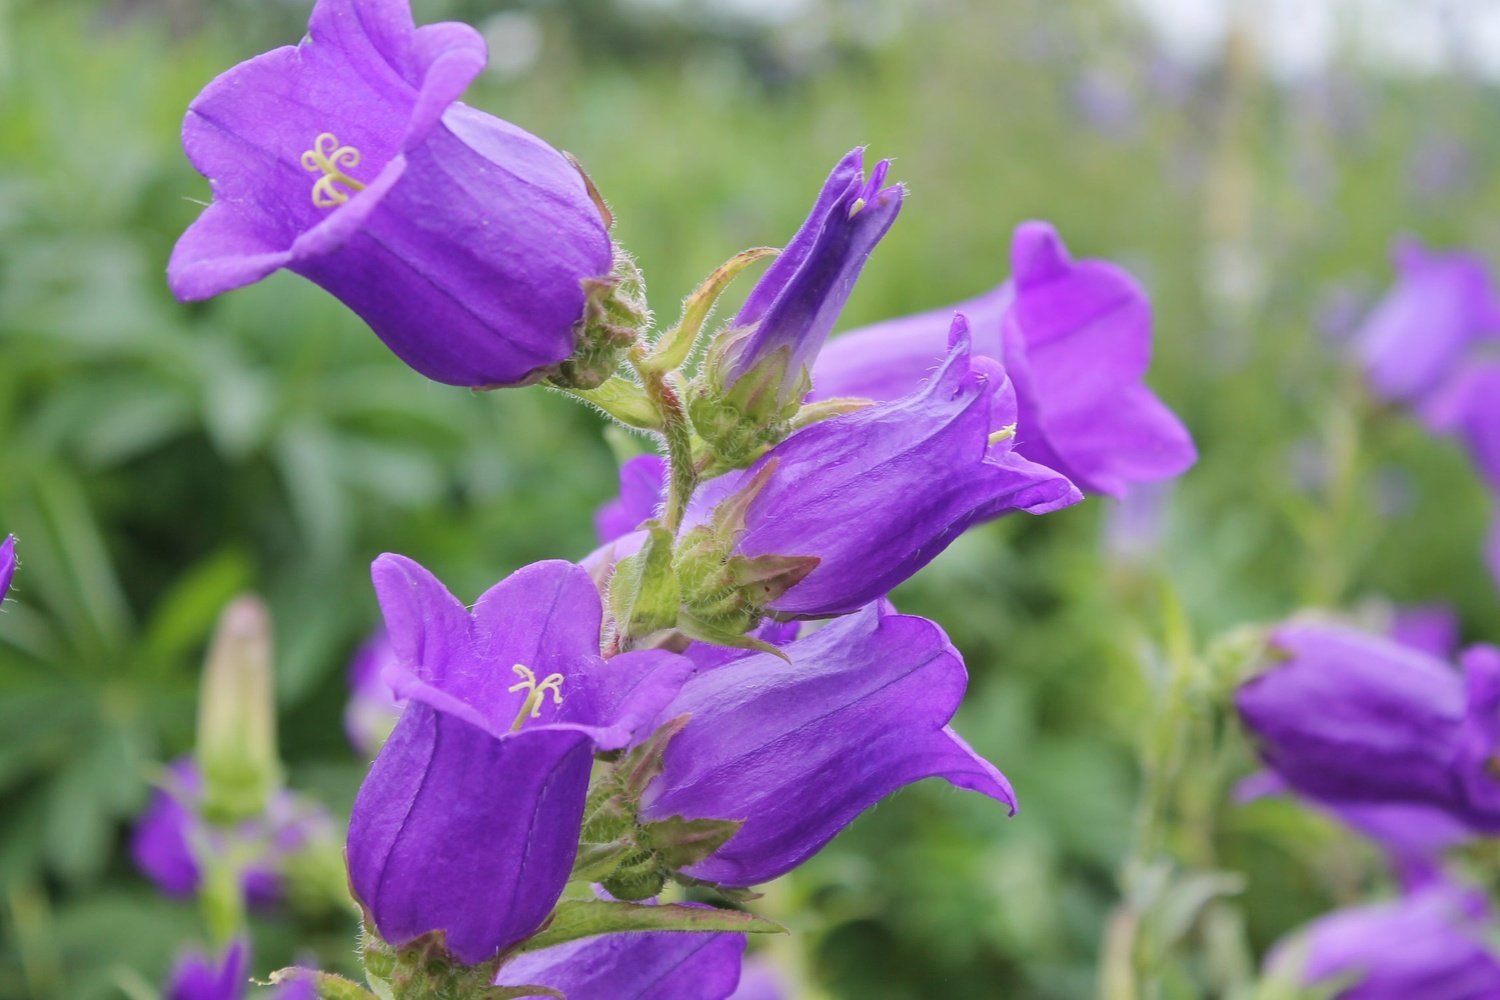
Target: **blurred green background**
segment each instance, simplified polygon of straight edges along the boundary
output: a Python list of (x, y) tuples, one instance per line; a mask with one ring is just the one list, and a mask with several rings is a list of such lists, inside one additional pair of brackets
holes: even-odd
[[(1386, 247), (1402, 231), (1500, 254), (1500, 97), (1475, 69), (1399, 74), (1341, 46), (1325, 68), (1294, 78), (1273, 75), (1253, 17), (1196, 61), (1171, 54), (1133, 13), (1107, 0), (822, 0), (769, 6), (634, 0), (415, 0), (418, 22), (462, 16), (487, 30), (496, 66), (468, 99), (578, 155), (616, 211), (618, 239), (638, 256), (662, 316), (713, 267), (743, 247), (786, 241), (836, 157), (857, 143), (890, 157), (912, 195), (847, 307), (845, 328), (971, 296), (1006, 277), (1010, 231), (1023, 218), (1051, 219), (1077, 254), (1121, 261), (1149, 287), (1157, 312), (1153, 385), (1197, 435), (1202, 463), (1133, 523), (1102, 498), (1044, 519), (1013, 519), (973, 532), (896, 596), (902, 609), (938, 618), (968, 658), (973, 684), (956, 726), (1014, 780), (1023, 811), (1008, 821), (987, 802), (927, 783), (882, 804), (760, 905), (796, 931), (769, 954), (802, 997), (1062, 999), (1095, 995), (1101, 969), (1135, 969), (1162, 997), (1235, 996), (1261, 950), (1296, 924), (1383, 884), (1371, 854), (1326, 823), (1282, 802), (1233, 807), (1226, 790), (1251, 764), (1222, 702), (1239, 654), (1212, 637), (1310, 604), (1378, 612), (1382, 601), (1451, 601), (1464, 613), (1467, 638), (1500, 639), (1478, 550), (1490, 504), (1457, 448), (1364, 401), (1339, 339), (1390, 278)], [(0, 0), (0, 529), (20, 536), (23, 566), (0, 626), (0, 998), (148, 997), (178, 946), (201, 935), (192, 906), (161, 900), (124, 854), (129, 821), (143, 806), (153, 765), (190, 748), (197, 672), (212, 619), (235, 592), (263, 591), (275, 612), (282, 743), (292, 785), (345, 810), (363, 771), (340, 727), (347, 656), (377, 620), (366, 567), (386, 549), (416, 557), (468, 599), (522, 563), (588, 551), (593, 508), (613, 492), (614, 459), (594, 415), (540, 389), (479, 395), (428, 383), (405, 368), (343, 307), (290, 274), (203, 305), (175, 304), (162, 280), (167, 253), (208, 192), (181, 155), (176, 132), (187, 101), (219, 70), (303, 32), (305, 0)], [(258, 973), (310, 951), (329, 968), (352, 961), (352, 919), (282, 914), (258, 923)]]

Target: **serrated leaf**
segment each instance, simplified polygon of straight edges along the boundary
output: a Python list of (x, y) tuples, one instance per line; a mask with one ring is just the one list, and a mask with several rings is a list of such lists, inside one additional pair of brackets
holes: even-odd
[(675, 904), (656, 906), (607, 900), (569, 900), (559, 904), (546, 928), (519, 946), (522, 952), (534, 951), (584, 938), (613, 933), (652, 931), (697, 932), (785, 933), (785, 928), (773, 921), (742, 911)]

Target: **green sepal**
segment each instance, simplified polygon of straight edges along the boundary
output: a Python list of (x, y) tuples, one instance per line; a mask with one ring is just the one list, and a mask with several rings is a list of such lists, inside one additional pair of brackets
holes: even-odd
[(342, 976), (331, 973), (293, 967), (282, 969), (272, 973), (270, 977), (270, 984), (277, 986), (288, 983), (311, 980), (319, 1000), (378, 1000), (377, 994), (355, 982)]
[(627, 378), (617, 375), (590, 389), (554, 384), (550, 387), (596, 408), (607, 416), (630, 428), (651, 432), (662, 432), (664, 428), (658, 412), (641, 386)]
[(729, 841), (743, 826), (744, 820), (725, 820), (707, 819), (687, 820), (680, 816), (675, 816), (644, 825), (642, 829), (642, 840), (652, 848), (662, 863), (674, 871), (694, 864), (707, 858)]
[(615, 374), (630, 347), (638, 341), (652, 320), (646, 297), (644, 280), (638, 268), (628, 255), (617, 250), (612, 274), (580, 281), (585, 301), (582, 317), (574, 325), (574, 352), (550, 372), (550, 381), (561, 387), (587, 390), (596, 388)]
[[(739, 631), (699, 619), (685, 612), (679, 618), (678, 629), (694, 640), (732, 648), (749, 649), (773, 655), (789, 664), (793, 661), (781, 648), (749, 635), (744, 631)], [(749, 627), (753, 627), (753, 621)]]
[(781, 253), (778, 248), (760, 247), (741, 252), (714, 271), (684, 302), (682, 314), (677, 325), (659, 338), (643, 365), (657, 372), (666, 372), (678, 368), (688, 359), (717, 300), (734, 278), (748, 266), (760, 260)]
[(765, 894), (746, 887), (727, 887), (709, 880), (697, 879), (677, 872), (672, 874), (671, 880), (679, 885), (690, 888), (699, 888), (711, 890), (728, 901), (738, 904), (743, 904), (763, 898)]
[(819, 556), (793, 556), (763, 555), (754, 557), (733, 556), (726, 562), (725, 571), (734, 586), (756, 607), (763, 607), (784, 594), (807, 577), (822, 562)]
[(695, 932), (714, 931), (752, 933), (785, 933), (786, 929), (778, 923), (756, 915), (735, 910), (681, 906), (677, 904), (651, 905), (605, 900), (567, 900), (559, 904), (544, 929), (521, 944), (518, 950), (525, 953), (589, 937), (612, 933), (658, 931)]
[(789, 423), (789, 428), (792, 433), (827, 419), (861, 411), (876, 404), (873, 400), (855, 397), (835, 397), (803, 405)]
[(601, 883), (616, 871), (630, 854), (638, 849), (632, 840), (624, 839), (603, 843), (582, 843), (570, 874), (570, 880), (594, 883)]
[(631, 641), (675, 626), (681, 602), (680, 590), (673, 564), (673, 534), (655, 521), (646, 524), (647, 536), (640, 551), (619, 563), (610, 583), (610, 605), (623, 650), (631, 648)]

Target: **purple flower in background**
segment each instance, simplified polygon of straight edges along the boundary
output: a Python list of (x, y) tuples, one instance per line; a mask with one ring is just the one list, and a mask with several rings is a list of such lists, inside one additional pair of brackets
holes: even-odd
[(1483, 360), (1463, 363), (1441, 387), (1429, 394), (1422, 402), (1421, 417), (1434, 431), (1456, 435), (1464, 445), (1478, 472), (1493, 490), (1500, 490), (1500, 394), (1500, 361)]
[(1451, 606), (1439, 603), (1397, 607), (1390, 626), (1391, 638), (1403, 645), (1443, 660), (1450, 660), (1458, 653), (1460, 638), (1460, 622), (1457, 614)]
[(284, 895), (281, 870), (285, 861), (319, 838), (333, 835), (332, 819), (319, 804), (282, 790), (272, 795), (263, 815), (227, 828), (208, 823), (198, 813), (203, 790), (201, 776), (192, 760), (184, 757), (168, 765), (166, 778), (135, 825), (129, 849), (136, 864), (167, 896), (186, 897), (197, 891), (201, 878), (200, 860), (195, 854), (195, 844), (220, 856), (242, 858), (241, 883), (248, 901), (257, 906), (272, 906)]
[(1500, 304), (1483, 258), (1469, 252), (1432, 252), (1413, 239), (1402, 239), (1392, 254), (1399, 275), (1395, 284), (1366, 319), (1354, 340), (1354, 349), (1365, 368), (1374, 391), (1383, 398), (1406, 402), (1416, 401), (1436, 388), (1451, 375), (1467, 350), (1478, 340), (1500, 332)]
[(1475, 831), (1500, 831), (1500, 784), (1493, 764), (1500, 745), (1500, 651), (1483, 645), (1464, 652), (1462, 675), (1443, 662), (1391, 640), (1332, 625), (1290, 625), (1277, 630), (1272, 640), (1288, 659), (1242, 685), (1236, 697), (1239, 713), (1257, 740), (1265, 765), (1296, 792), (1332, 807), (1406, 807), (1443, 814)]
[(503, 964), (494, 983), (501, 986), (548, 986), (572, 1000), (727, 1000), (735, 991), (746, 941), (744, 934), (692, 932), (633, 932), (592, 937), (519, 955)]
[(891, 792), (925, 777), (939, 777), (1015, 808), (1014, 794), (1002, 773), (976, 753), (948, 726), (968, 681), (961, 657), (936, 624), (877, 605), (840, 619), (785, 647), (791, 665), (765, 652), (748, 655), (697, 675), (661, 713), (661, 721), (687, 714), (691, 719), (666, 748), (663, 774), (648, 787), (642, 801), (642, 822), (671, 818), (743, 820), (740, 830), (712, 856), (686, 869), (688, 875), (731, 886), (750, 886), (778, 877), (808, 859), (861, 812)]
[(169, 977), (164, 1000), (240, 1000), (248, 993), (249, 970), (249, 947), (243, 939), (236, 939), (228, 947), (221, 958), (217, 960), (197, 952), (189, 952), (180, 958)]
[(661, 651), (628, 652), (605, 662), (598, 653), (603, 608), (588, 573), (571, 563), (552, 561), (527, 566), (485, 592), (470, 612), (430, 573), (408, 558), (387, 554), (376, 560), (372, 574), (397, 662), (385, 672), (406, 708), (358, 792), (348, 833), (350, 884), (385, 940), (399, 946), (429, 932), (444, 931), (447, 948), (463, 962), (475, 965), (532, 933), (558, 900), (574, 860), (594, 751), (622, 748), (673, 697), (693, 667), (687, 659)]
[(17, 564), (15, 552), (15, 536), (7, 536), (0, 544), (0, 601), (4, 600), (12, 581)]
[(267, 52), (220, 75), (191, 103), (183, 128), (183, 145), (194, 166), (212, 182), (213, 202), (179, 240), (168, 266), (169, 283), (178, 298), (197, 301), (259, 280), (284, 267), (321, 285), (360, 315), (404, 362), (435, 381), (468, 386), (514, 385), (534, 381), (571, 354), (586, 301), (581, 282), (610, 274), (612, 245), (583, 177), (565, 156), (522, 129), (456, 102), (487, 61), (483, 39), (470, 26), (447, 22), (415, 28), (408, 0), (317, 0), (303, 44)]
[(345, 731), (353, 747), (364, 756), (373, 757), (387, 738), (399, 717), (403, 703), (395, 695), (384, 675), (385, 669), (397, 661), (388, 634), (382, 628), (369, 638), (357, 651), (350, 664), (348, 676), (350, 695), (344, 714)]
[(866, 178), (861, 148), (848, 153), (833, 169), (805, 223), (749, 295), (723, 339), (722, 352), (715, 360), (726, 393), (747, 375), (769, 364), (778, 378), (772, 388), (781, 404), (798, 402), (785, 395), (798, 386), (804, 370), (810, 368), (836, 322), (870, 253), (894, 222), (903, 201), (904, 189), (900, 184), (883, 187), (890, 161), (882, 159)]
[[(1015, 387), (1019, 410), (1015, 453), (1062, 474), (1085, 490), (1121, 496), (1132, 483), (1166, 479), (1184, 472), (1197, 458), (1188, 431), (1143, 383), (1151, 352), (1151, 311), (1146, 294), (1124, 270), (1104, 260), (1073, 261), (1053, 228), (1035, 221), (1018, 226), (1012, 244), (1013, 281), (959, 308), (971, 312), (977, 354), (1001, 360)], [(950, 308), (875, 325), (834, 340), (813, 370), (814, 397), (861, 396), (882, 401), (902, 394), (928, 378), (942, 354)]]
[(752, 957), (744, 962), (739, 984), (729, 1000), (790, 1000), (791, 992), (787, 989), (782, 977), (770, 963), (762, 958)]
[(1500, 957), (1484, 941), (1495, 932), (1494, 922), (1480, 893), (1443, 883), (1435, 883), (1398, 900), (1337, 911), (1320, 918), (1274, 950), (1268, 960), (1269, 968), (1287, 967), (1306, 986), (1333, 985), (1347, 979), (1352, 983), (1335, 994), (1336, 1000), (1495, 1000), (1500, 997)]
[(658, 455), (641, 455), (627, 460), (619, 470), (620, 493), (617, 497), (600, 507), (595, 516), (595, 526), (600, 543), (611, 542), (633, 531), (644, 521), (654, 516), (664, 498), (666, 467), (665, 461)]
[(740, 556), (817, 557), (816, 569), (767, 606), (782, 615), (814, 617), (848, 613), (883, 596), (928, 563), (970, 526), (1018, 509), (1039, 515), (1077, 502), (1082, 496), (1061, 474), (1026, 460), (1014, 451), (1008, 429), (1017, 424), (1016, 399), (1005, 373), (992, 359), (972, 356), (965, 318), (954, 316), (950, 353), (935, 374), (907, 397), (811, 425), (777, 446), (747, 471), (725, 475), (707, 485), (696, 500), (700, 520), (711, 506), (741, 488), (755, 491), (732, 549)]

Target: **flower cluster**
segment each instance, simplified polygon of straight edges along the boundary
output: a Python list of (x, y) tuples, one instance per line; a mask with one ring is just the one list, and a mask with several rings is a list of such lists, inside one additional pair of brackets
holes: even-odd
[[(406, 0), (317, 0), (305, 42), (257, 57), (217, 78), (189, 107), (183, 143), (215, 197), (173, 252), (168, 279), (182, 299), (205, 298), (289, 268), (337, 295), (407, 364), (432, 380), (477, 388), (546, 381), (651, 438), (660, 452), (625, 464), (620, 497), (599, 512), (602, 547), (579, 564), (549, 560), (517, 569), (467, 606), (415, 560), (387, 553), (372, 568), (384, 626), (351, 666), (350, 740), (375, 758), (354, 802), (347, 838), (348, 884), (365, 917), (365, 972), (381, 995), (727, 998), (737, 988), (747, 933), (778, 929), (748, 912), (661, 899), (676, 884), (735, 897), (804, 863), (865, 809), (904, 785), (935, 776), (1016, 810), (1011, 784), (951, 728), (968, 680), (962, 657), (936, 623), (897, 612), (887, 596), (970, 528), (1018, 510), (1037, 515), (1184, 471), (1196, 457), (1186, 430), (1142, 382), (1150, 358), (1150, 308), (1140, 286), (1111, 263), (1072, 260), (1051, 228), (1035, 222), (1016, 231), (1013, 281), (970, 303), (828, 339), (865, 263), (901, 212), (906, 190), (856, 148), (835, 165), (805, 222), (721, 330), (705, 327), (716, 298), (740, 271), (774, 251), (749, 250), (722, 266), (688, 299), (676, 327), (648, 334), (639, 273), (609, 237), (610, 213), (577, 163), (521, 129), (457, 102), (486, 59), (480, 36), (463, 24), (414, 25)], [(175, 859), (185, 885), (192, 857)]]
[(1477, 835), (1500, 831), (1500, 651), (1490, 646), (1473, 646), (1461, 655), (1462, 673), (1420, 646), (1432, 647), (1432, 630), (1416, 636), (1399, 620), (1401, 638), (1388, 638), (1337, 625), (1291, 624), (1274, 631), (1271, 644), (1279, 662), (1241, 685), (1236, 699), (1241, 717), (1257, 742), (1267, 772), (1251, 781), (1252, 794), (1288, 789), (1371, 839), (1388, 854), (1405, 888), (1400, 900), (1345, 910), (1318, 920), (1271, 956), (1268, 963), (1312, 985), (1338, 980), (1349, 988), (1337, 995), (1350, 1000), (1395, 1000), (1412, 997), (1485, 997), (1500, 978), (1500, 954), (1489, 941), (1500, 925), (1479, 892), (1463, 888), (1443, 873), (1443, 853)]

